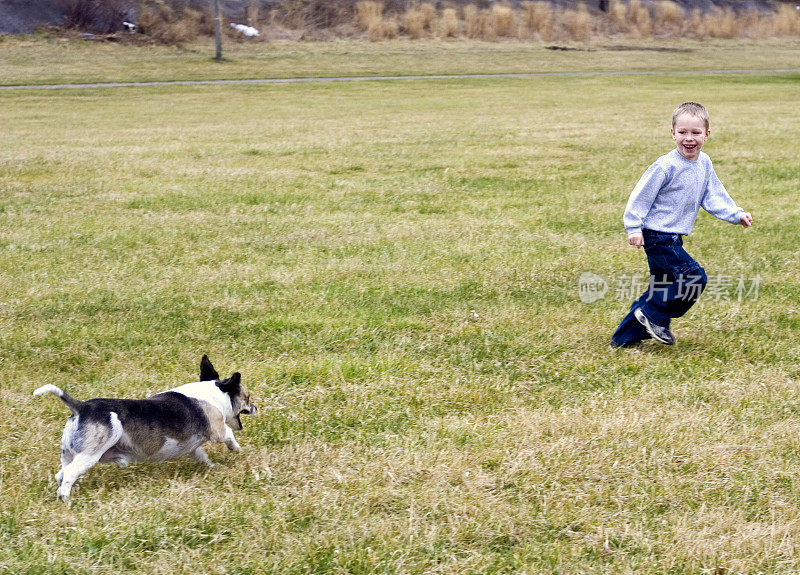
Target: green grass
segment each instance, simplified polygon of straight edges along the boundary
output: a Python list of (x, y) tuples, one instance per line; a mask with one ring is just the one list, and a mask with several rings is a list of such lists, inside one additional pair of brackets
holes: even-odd
[[(0, 571), (39, 573), (728, 573), (792, 573), (800, 570), (798, 501), (800, 381), (797, 200), (800, 74), (439, 80), (264, 86), (215, 86), (0, 92), (0, 555)], [(668, 119), (675, 105), (690, 98), (709, 105), (713, 136), (705, 146), (733, 197), (756, 217), (748, 232), (702, 214), (686, 246), (714, 277), (763, 278), (757, 298), (706, 298), (675, 324), (678, 346), (609, 351), (608, 338), (631, 301), (616, 296), (614, 278), (646, 272), (644, 255), (626, 245), (620, 217), (629, 192), (648, 163), (671, 148)], [(217, 468), (207, 472), (188, 460), (125, 468), (99, 464), (76, 486), (70, 508), (54, 500), (59, 440), (68, 411), (58, 400), (30, 396), (39, 384), (58, 384), (77, 397), (146, 395), (196, 379), (201, 353), (208, 353), (223, 376), (240, 370), (260, 409), (239, 434), (241, 454), (210, 446)], [(511, 71), (534, 48), (464, 44), (496, 64), (475, 60), (454, 71)], [(48, 65), (43, 73), (13, 72), (3, 83), (140, 79), (137, 73), (79, 71), (72, 77)], [(334, 71), (341, 44), (280, 45), (305, 56), (298, 70)], [(350, 45), (375, 57), (373, 73), (436, 71), (391, 56), (395, 45)], [(608, 297), (591, 305), (579, 300), (578, 277), (589, 270), (610, 281)], [(582, 69), (591, 53), (554, 54), (539, 48), (543, 68)], [(740, 43), (716, 43), (709, 54), (731, 68), (749, 67)], [(643, 66), (642, 53), (615, 52), (618, 68)], [(758, 57), (778, 68), (783, 48), (765, 43)], [(97, 47), (99, 58), (135, 58), (117, 47)], [(421, 43), (426, 54), (449, 54), (450, 44)], [(49, 53), (61, 44), (36, 40), (33, 48)], [(147, 78), (167, 78), (166, 65)], [(342, 63), (342, 74), (363, 72)]]
[(316, 77), (323, 76), (361, 76), (439, 74), (560, 72), (652, 70), (684, 71), (691, 70), (798, 68), (797, 53), (800, 43), (798, 38), (721, 40), (662, 39), (658, 40), (605, 40), (592, 43), (561, 43), (556, 46), (572, 48), (568, 51), (546, 49), (552, 44), (506, 42), (397, 40), (378, 43), (344, 40), (329, 42), (297, 42), (279, 41), (250, 43), (225, 42), (222, 63), (213, 62), (213, 40), (208, 39), (181, 47), (145, 46), (88, 42), (79, 39), (0, 36), (0, 85), (75, 83), (94, 82)]

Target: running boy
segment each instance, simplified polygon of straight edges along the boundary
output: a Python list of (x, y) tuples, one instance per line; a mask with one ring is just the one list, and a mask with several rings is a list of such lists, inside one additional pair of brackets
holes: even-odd
[(645, 172), (630, 195), (623, 218), (630, 245), (645, 249), (651, 276), (648, 288), (633, 304), (611, 339), (611, 347), (624, 347), (634, 345), (649, 337), (668, 345), (675, 343), (669, 328), (671, 319), (683, 316), (697, 300), (708, 282), (705, 271), (683, 248), (682, 237), (692, 231), (700, 207), (719, 219), (747, 227), (752, 224), (752, 217), (734, 202), (716, 175), (710, 157), (700, 150), (710, 135), (708, 110), (698, 103), (686, 102), (673, 112), (671, 133), (677, 148), (656, 160)]

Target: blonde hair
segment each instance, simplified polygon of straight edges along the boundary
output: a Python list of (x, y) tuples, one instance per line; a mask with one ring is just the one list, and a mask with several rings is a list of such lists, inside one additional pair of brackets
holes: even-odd
[(701, 104), (694, 102), (685, 102), (674, 110), (672, 118), (672, 125), (674, 129), (678, 116), (685, 114), (691, 115), (704, 121), (706, 130), (709, 130), (709, 114), (707, 109)]

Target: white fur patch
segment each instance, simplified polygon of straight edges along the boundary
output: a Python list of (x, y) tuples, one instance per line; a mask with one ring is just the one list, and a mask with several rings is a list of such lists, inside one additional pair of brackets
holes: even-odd
[(230, 396), (224, 392), (212, 382), (195, 382), (183, 385), (167, 391), (183, 394), (182, 395), (207, 402), (219, 410), (222, 414), (224, 419), (229, 425), (233, 419), (234, 415)]
[(43, 395), (47, 393), (51, 393), (56, 395), (59, 397), (63, 397), (63, 391), (59, 388), (51, 384), (47, 384), (36, 389), (33, 393), (34, 396), (39, 396)]

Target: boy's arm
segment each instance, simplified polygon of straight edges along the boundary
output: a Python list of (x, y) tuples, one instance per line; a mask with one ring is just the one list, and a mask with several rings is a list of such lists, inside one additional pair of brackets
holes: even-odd
[(700, 205), (709, 213), (718, 218), (733, 224), (740, 224), (748, 228), (752, 221), (752, 216), (736, 204), (727, 191), (722, 183), (717, 176), (712, 165), (709, 182)]
[(642, 243), (634, 243), (634, 238), (641, 235), (645, 219), (666, 179), (666, 173), (657, 163), (653, 163), (642, 176), (631, 193), (627, 203), (623, 217), (623, 222), (628, 234), (630, 244), (640, 246)]

